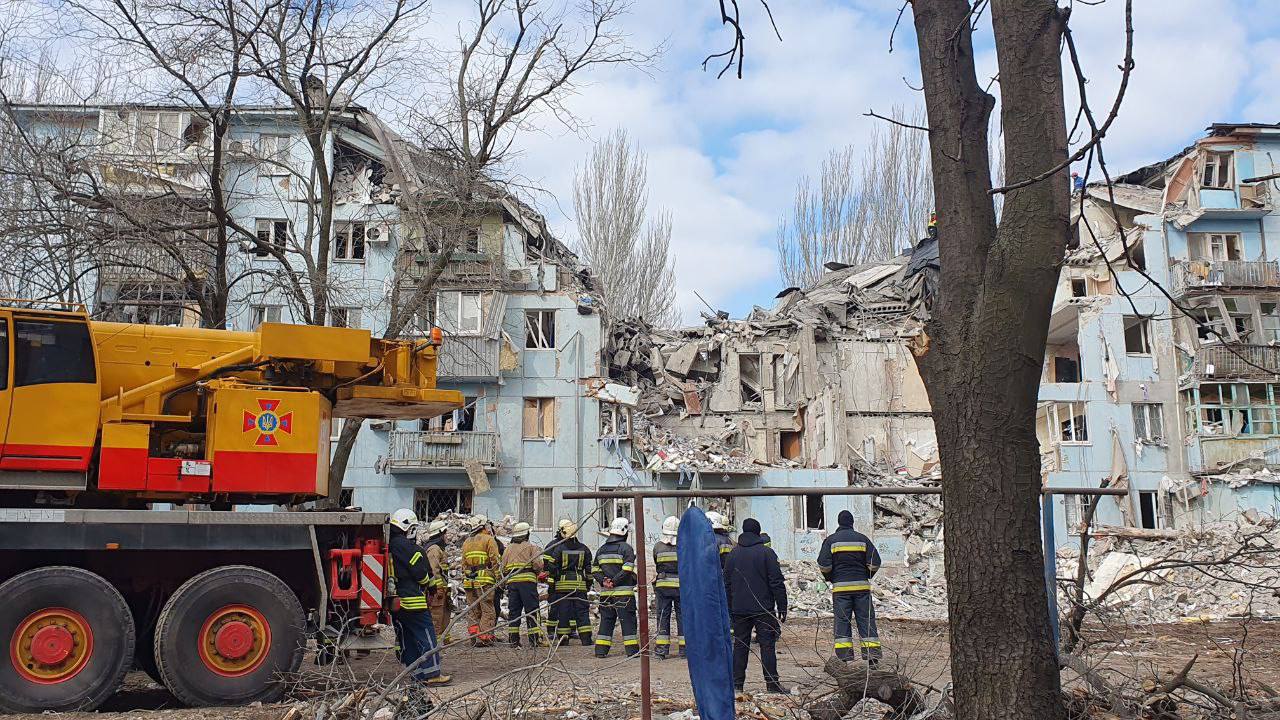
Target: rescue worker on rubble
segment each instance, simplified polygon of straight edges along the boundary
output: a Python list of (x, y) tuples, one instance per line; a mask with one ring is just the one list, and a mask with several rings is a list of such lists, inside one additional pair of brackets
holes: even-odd
[(501, 557), (487, 518), (483, 515), (474, 515), (471, 521), (471, 534), (464, 542), (461, 549), (463, 570), (463, 585), (466, 603), (470, 609), (469, 635), (474, 646), (492, 646), (496, 619), (493, 602), (490, 595), (496, 592), (497, 571)]
[(393, 623), (400, 660), (406, 667), (419, 661), (411, 676), (432, 686), (449, 684), (451, 677), (441, 673), (441, 659), (435, 631), (426, 596), (426, 589), (433, 577), (423, 549), (408, 535), (418, 523), (416, 515), (411, 509), (399, 509), (391, 516), (389, 545), (392, 564), (391, 570), (401, 607), (393, 613)]
[(680, 581), (678, 571), (677, 539), (679, 524), (679, 518), (670, 515), (663, 522), (660, 541), (654, 545), (653, 556), (656, 575), (654, 584), (657, 601), (657, 625), (655, 643), (655, 656), (663, 660), (670, 656), (672, 615), (675, 615), (677, 631), (675, 642), (680, 657), (685, 656), (685, 644), (680, 616)]
[(521, 620), (525, 620), (529, 642), (533, 646), (543, 645), (537, 584), (538, 575), (543, 569), (542, 550), (530, 541), (531, 525), (526, 522), (519, 522), (514, 526), (511, 542), (502, 554), (500, 573), (506, 585), (508, 614), (508, 641), (513, 646), (520, 647), (520, 634)]
[(733, 634), (733, 674), (736, 691), (743, 691), (753, 630), (759, 641), (761, 662), (768, 692), (789, 693), (781, 684), (777, 668), (776, 643), (789, 609), (786, 588), (778, 559), (773, 550), (764, 546), (759, 522), (752, 517), (743, 522), (738, 543), (725, 559), (724, 578)]
[(619, 622), (626, 655), (635, 655), (640, 651), (637, 627), (637, 605), (635, 593), (637, 584), (635, 569), (636, 556), (633, 547), (625, 541), (629, 530), (629, 520), (625, 518), (615, 518), (608, 529), (606, 542), (599, 547), (592, 570), (596, 582), (600, 585), (598, 610), (600, 622), (595, 641), (595, 654), (597, 658), (607, 657), (611, 649), (615, 624)]
[(856, 624), (861, 646), (861, 656), (873, 668), (878, 665), (882, 652), (878, 636), (870, 582), (881, 565), (880, 555), (870, 539), (854, 529), (854, 519), (851, 512), (844, 510), (838, 514), (838, 529), (824, 540), (817, 562), (824, 577), (831, 585), (833, 596), (834, 628), (834, 645), (836, 657), (846, 661), (854, 660), (851, 615)]
[(450, 624), (453, 605), (449, 582), (449, 566), (446, 544), (447, 523), (438, 520), (429, 524), (427, 532), (427, 543), (424, 550), (431, 575), (427, 585), (428, 591), (428, 604), (430, 609), (433, 625), (436, 630), (438, 639), (446, 645), (450, 642), (448, 629)]
[(727, 554), (733, 549), (735, 543), (729, 533), (729, 528), (725, 516), (716, 511), (709, 511), (706, 515), (711, 524), (713, 532), (718, 548), (721, 566), (723, 570)]
[(582, 645), (589, 646), (592, 642), (589, 611), (588, 590), (588, 574), (592, 566), (592, 553), (576, 536), (578, 529), (576, 524), (567, 521), (560, 528), (561, 540), (552, 548), (548, 559), (544, 559), (544, 564), (558, 596), (551, 609), (556, 618), (554, 644), (559, 644), (568, 640), (571, 628), (575, 626)]

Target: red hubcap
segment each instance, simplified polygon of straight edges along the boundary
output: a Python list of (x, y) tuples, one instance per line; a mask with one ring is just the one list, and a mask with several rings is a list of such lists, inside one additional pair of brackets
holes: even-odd
[(232, 620), (223, 625), (217, 630), (215, 638), (215, 646), (219, 655), (231, 660), (239, 660), (245, 657), (253, 647), (254, 639), (252, 629), (244, 621)]
[(71, 633), (62, 627), (58, 626), (45, 626), (36, 631), (33, 637), (30, 651), (33, 658), (38, 662), (44, 665), (56, 665), (64, 661), (71, 655), (74, 644), (74, 639)]

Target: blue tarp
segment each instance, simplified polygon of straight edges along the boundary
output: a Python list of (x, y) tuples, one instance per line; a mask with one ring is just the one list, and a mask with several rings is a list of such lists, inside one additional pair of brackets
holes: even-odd
[(681, 519), (678, 536), (678, 563), (680, 587), (682, 629), (685, 638), (690, 678), (701, 720), (735, 720), (734, 688), (732, 674), (732, 644), (726, 595), (723, 581), (718, 548), (710, 523), (701, 509), (695, 506), (686, 510)]

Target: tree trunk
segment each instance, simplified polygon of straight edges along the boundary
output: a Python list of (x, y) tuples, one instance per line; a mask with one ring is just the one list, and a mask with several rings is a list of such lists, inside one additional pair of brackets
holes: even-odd
[[(818, 701), (805, 708), (813, 720), (841, 720), (857, 703), (865, 698), (873, 699), (890, 706), (895, 712), (890, 717), (896, 719), (909, 718), (926, 709), (926, 702), (916, 690), (910, 679), (892, 670), (879, 669), (871, 670), (864, 662), (848, 662), (832, 657), (825, 663), (824, 670), (836, 680), (836, 692), (820, 695)], [(936, 713), (926, 716), (931, 720), (942, 720), (943, 714)]]
[(356, 439), (365, 419), (361, 417), (347, 417), (344, 422), (330, 460), (327, 496), (316, 504), (320, 509), (332, 509), (338, 507), (346, 470)]
[[(1007, 195), (997, 230), (987, 138), (992, 99), (977, 82), (970, 29), (973, 18), (966, 0), (914, 0), (913, 8), (928, 115), (939, 237), (941, 271), (939, 296), (917, 357), (931, 401), (942, 466), (951, 657), (957, 716), (960, 720), (1058, 720), (1064, 716), (1058, 668), (1050, 630), (1040, 535), (1040, 458), (1034, 423), (1050, 309), (1068, 233), (1069, 188), (1065, 172)], [(999, 64), (1007, 179), (1019, 180), (1041, 174), (1067, 159), (1059, 48), (1064, 24), (1052, 0), (993, 0), (990, 7)]]

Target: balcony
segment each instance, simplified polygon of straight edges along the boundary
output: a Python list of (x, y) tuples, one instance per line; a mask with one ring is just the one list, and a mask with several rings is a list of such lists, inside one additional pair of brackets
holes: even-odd
[(1192, 261), (1179, 263), (1173, 266), (1173, 291), (1175, 298), (1199, 292), (1214, 292), (1226, 290), (1269, 289), (1280, 288), (1280, 264), (1276, 261)]
[[(485, 253), (467, 253), (455, 252), (443, 269), (437, 281), (441, 285), (456, 286), (460, 285), (475, 286), (495, 285), (504, 281), (505, 268), (500, 259)], [(413, 281), (425, 278), (440, 258), (439, 254), (423, 252), (406, 252), (399, 257), (398, 262), (405, 276)]]
[(397, 430), (390, 433), (388, 468), (394, 472), (423, 472), (463, 470), (468, 463), (475, 462), (486, 472), (493, 472), (497, 470), (498, 434), (487, 432), (459, 432), (405, 431)]
[(1203, 346), (1196, 350), (1192, 371), (1200, 380), (1213, 379), (1246, 379), (1269, 380), (1277, 377), (1276, 369), (1280, 368), (1280, 346), (1232, 344)]
[(437, 372), (439, 378), (443, 380), (466, 381), (490, 380), (498, 377), (501, 339), (478, 336), (448, 336), (440, 348)]
[(142, 241), (125, 244), (111, 243), (103, 246), (94, 253), (100, 279), (107, 282), (117, 282), (133, 280), (146, 281), (166, 280), (181, 281), (186, 279), (186, 270), (176, 257), (181, 256), (198, 277), (204, 277), (206, 270), (212, 263), (207, 247), (193, 242), (157, 240), (153, 242)]

